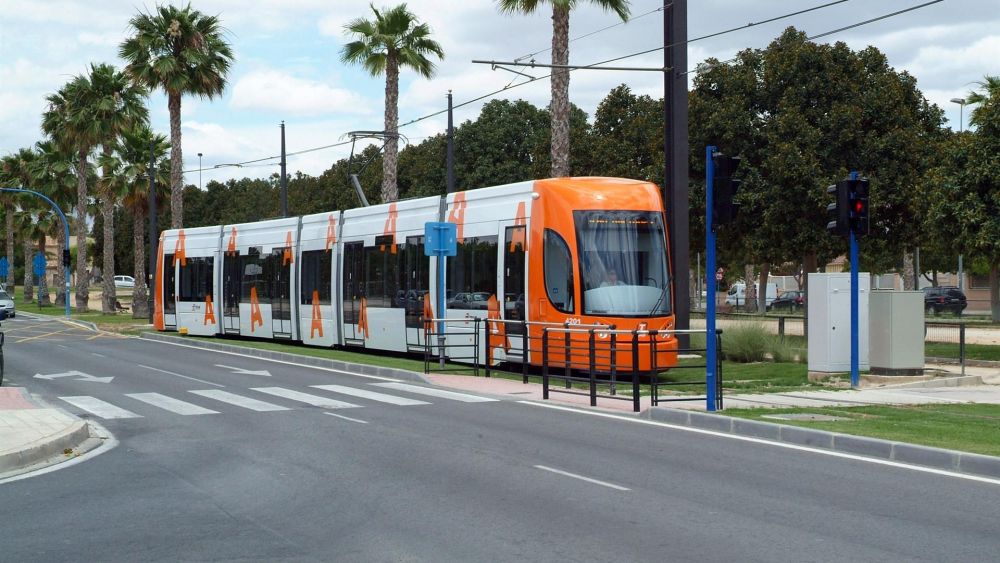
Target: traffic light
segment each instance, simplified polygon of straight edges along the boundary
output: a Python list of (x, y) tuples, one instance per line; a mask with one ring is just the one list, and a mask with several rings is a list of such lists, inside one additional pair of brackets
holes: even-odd
[(850, 199), (851, 221), (851, 231), (858, 237), (869, 234), (869, 181), (866, 177), (857, 180), (851, 181)]
[(715, 172), (713, 184), (714, 188), (713, 197), (713, 224), (717, 225), (735, 222), (739, 209), (739, 204), (733, 201), (741, 185), (742, 181), (733, 177), (740, 161), (739, 157), (726, 156), (717, 152), (713, 157), (714, 168)]
[(834, 194), (834, 203), (828, 204), (827, 209), (828, 217), (827, 230), (832, 233), (838, 236), (847, 236), (851, 231), (850, 210), (849, 212), (850, 198), (850, 180), (843, 180), (835, 184), (827, 187), (827, 194)]
[(70, 250), (68, 249), (63, 249), (63, 255), (62, 257), (63, 261), (63, 265), (66, 267), (70, 267), (71, 263)]

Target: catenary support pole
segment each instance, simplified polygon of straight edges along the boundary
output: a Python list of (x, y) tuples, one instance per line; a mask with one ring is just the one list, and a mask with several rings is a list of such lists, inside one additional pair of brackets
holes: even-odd
[[(689, 192), (688, 183), (688, 115), (687, 75), (683, 74), (687, 68), (687, 0), (664, 0), (664, 134), (664, 148), (665, 164), (663, 189), (668, 222), (674, 298), (675, 327), (682, 330), (690, 328)], [(688, 336), (679, 334), (681, 348), (688, 348)]]
[[(850, 334), (851, 342), (851, 385), (854, 389), (859, 387), (859, 289), (859, 256), (858, 241), (855, 235), (853, 226), (850, 233), (851, 293), (851, 330)], [(849, 178), (853, 181), (859, 180), (857, 171), (852, 171)]]
[(280, 195), (281, 215), (283, 218), (288, 216), (287, 186), (286, 157), (285, 130), (285, 124), (283, 120), (280, 125), (281, 135), (281, 159), (280, 172), (281, 176), (280, 181)]
[(454, 141), (453, 118), (453, 101), (450, 89), (447, 95), (448, 108), (447, 119), (447, 138), (446, 161), (446, 193), (453, 193), (455, 189), (454, 164)]
[(706, 407), (708, 411), (716, 411), (716, 399), (714, 391), (716, 387), (716, 356), (717, 352), (716, 341), (716, 302), (715, 298), (716, 286), (716, 259), (715, 252), (716, 243), (714, 230), (712, 222), (714, 175), (713, 155), (717, 147), (713, 146), (706, 146), (706, 275), (707, 281), (706, 296)]

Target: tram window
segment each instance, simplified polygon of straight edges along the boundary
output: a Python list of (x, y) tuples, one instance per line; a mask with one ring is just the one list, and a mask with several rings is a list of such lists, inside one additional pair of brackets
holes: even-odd
[[(525, 320), (525, 255), (524, 242), (526, 238), (526, 229), (523, 225), (514, 227), (507, 227), (505, 231), (504, 255), (504, 297), (503, 301), (504, 313), (504, 318), (508, 320)], [(522, 326), (514, 324), (507, 326), (508, 333), (520, 334)]]
[(329, 305), (331, 301), (331, 274), (332, 250), (317, 250), (315, 251), (303, 251), (301, 257), (301, 305), (311, 305), (314, 291), (318, 291), (318, 302), (322, 305)]
[(489, 296), (497, 294), (497, 236), (492, 236), (466, 238), (457, 247), (456, 256), (448, 258), (448, 290), (453, 295), (447, 305), (452, 308), (486, 309)]
[(163, 285), (164, 297), (164, 312), (167, 314), (174, 314), (176, 311), (176, 304), (175, 300), (176, 294), (175, 287), (176, 273), (176, 269), (173, 265), (174, 254), (165, 254), (163, 266), (164, 280)]
[(213, 273), (214, 257), (195, 257), (186, 259), (186, 264), (180, 264), (178, 301), (191, 302), (204, 302), (208, 296), (213, 294)]
[(429, 257), (424, 255), (424, 236), (406, 238), (405, 252), (403, 262), (401, 294), (398, 306), (405, 307), (405, 318), (406, 326), (410, 328), (421, 328), (420, 318), (423, 314), (423, 296), (429, 292)]
[(256, 288), (256, 295), (260, 304), (269, 302), (270, 297), (269, 284), (265, 275), (266, 260), (261, 258), (261, 247), (250, 247), (247, 254), (239, 257), (241, 266), (241, 303), (250, 303), (251, 289)]
[(399, 274), (400, 244), (393, 248), (393, 235), (375, 237), (375, 247), (364, 247), (364, 255), (365, 273), (363, 286), (369, 307), (392, 307), (400, 286), (399, 281)]
[(343, 271), (343, 278), (342, 282), (343, 298), (342, 310), (345, 324), (357, 324), (359, 315), (359, 302), (364, 296), (364, 250), (362, 242), (350, 242), (344, 244)]
[(557, 310), (566, 313), (574, 313), (573, 299), (575, 290), (574, 286), (572, 258), (567, 244), (561, 235), (550, 229), (546, 229), (544, 239), (544, 251), (543, 256), (545, 283), (547, 295), (549, 300)]

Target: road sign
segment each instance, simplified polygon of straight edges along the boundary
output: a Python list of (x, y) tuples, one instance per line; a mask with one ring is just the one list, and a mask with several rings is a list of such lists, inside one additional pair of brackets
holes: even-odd
[(45, 273), (46, 265), (46, 261), (44, 256), (41, 252), (37, 252), (35, 256), (33, 263), (33, 271), (36, 276), (43, 276)]
[(457, 253), (457, 224), (448, 222), (427, 222), (425, 225), (425, 237), (426, 241), (424, 249), (427, 256), (455, 256)]
[(75, 370), (66, 372), (50, 374), (35, 374), (34, 378), (49, 380), (65, 377), (75, 377), (77, 381), (84, 381), (106, 383), (111, 382), (114, 378), (114, 376), (104, 377), (97, 377), (78, 371)]

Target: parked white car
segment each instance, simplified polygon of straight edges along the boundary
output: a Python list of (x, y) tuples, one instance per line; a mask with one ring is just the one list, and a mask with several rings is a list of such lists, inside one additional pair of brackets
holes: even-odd
[[(742, 282), (737, 282), (731, 285), (725, 301), (727, 305), (742, 306), (746, 304), (746, 285)], [(768, 283), (766, 290), (766, 307), (769, 309), (774, 300), (777, 298), (777, 285), (773, 283)]]
[(132, 276), (122, 275), (115, 275), (114, 278), (114, 283), (116, 288), (135, 288), (135, 281)]

